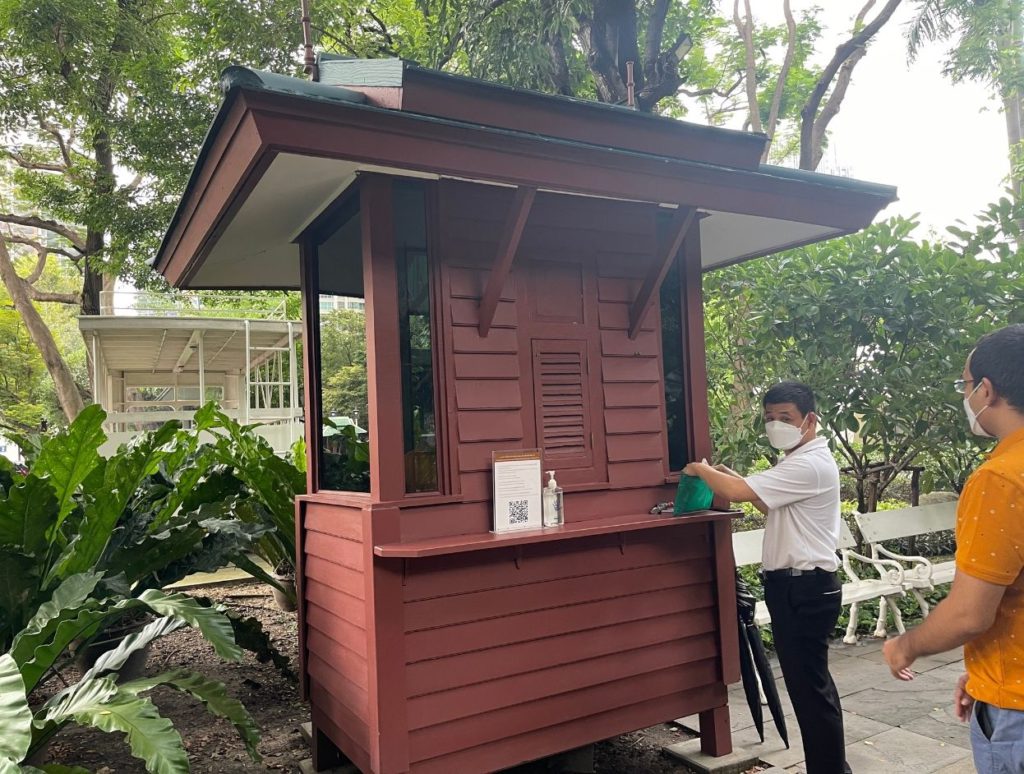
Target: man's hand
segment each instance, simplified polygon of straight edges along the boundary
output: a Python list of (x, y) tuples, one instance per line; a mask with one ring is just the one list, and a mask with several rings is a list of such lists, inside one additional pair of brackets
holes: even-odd
[(893, 676), (898, 680), (909, 681), (913, 679), (914, 675), (910, 668), (914, 660), (907, 647), (908, 642), (906, 636), (904, 635), (886, 641), (883, 646), (883, 654)]
[(966, 684), (969, 676), (965, 673), (958, 680), (954, 692), (954, 715), (962, 722), (969, 722), (975, 701), (966, 691)]
[(707, 469), (708, 465), (706, 463), (692, 462), (686, 465), (681, 471), (685, 475), (696, 477), (700, 477), (701, 471)]

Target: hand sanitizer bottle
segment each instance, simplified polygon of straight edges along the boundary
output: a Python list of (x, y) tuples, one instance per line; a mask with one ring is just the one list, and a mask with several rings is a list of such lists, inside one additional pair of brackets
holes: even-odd
[(555, 471), (546, 471), (549, 479), (542, 493), (542, 523), (544, 527), (551, 527), (560, 526), (564, 523), (563, 500), (563, 491), (555, 479)]

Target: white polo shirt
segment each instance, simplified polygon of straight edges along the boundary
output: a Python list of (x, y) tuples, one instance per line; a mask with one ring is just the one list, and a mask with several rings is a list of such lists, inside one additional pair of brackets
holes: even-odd
[(762, 561), (764, 570), (791, 569), (808, 570), (818, 568), (835, 572), (839, 563), (836, 553), (840, 530), (840, 496), (838, 467), (824, 439), (816, 438), (786, 455), (777, 465), (766, 471), (749, 476), (744, 479), (768, 509)]

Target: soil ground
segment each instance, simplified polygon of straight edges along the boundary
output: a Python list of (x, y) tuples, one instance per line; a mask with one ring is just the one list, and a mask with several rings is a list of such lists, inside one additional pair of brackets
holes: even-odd
[[(184, 694), (162, 687), (150, 694), (162, 714), (171, 720), (184, 740), (193, 771), (202, 774), (242, 774), (271, 771), (295, 772), (310, 753), (299, 729), (308, 719), (308, 708), (300, 698), (297, 685), (279, 673), (272, 665), (259, 663), (248, 652), (241, 663), (223, 662), (197, 633), (186, 627), (154, 643), (147, 662), (146, 674), (154, 675), (181, 666), (225, 683), (230, 694), (243, 702), (261, 730), (261, 763), (252, 762), (230, 723), (211, 717), (201, 705)], [(690, 770), (661, 751), (661, 746), (687, 738), (684, 732), (669, 723), (599, 743), (595, 750), (596, 774), (689, 774)], [(133, 758), (122, 735), (69, 725), (51, 742), (47, 762), (82, 766), (99, 774), (132, 774), (146, 771), (140, 760)], [(295, 614), (278, 611), (264, 585), (248, 582), (189, 589), (189, 593), (213, 598), (246, 615), (258, 617), (279, 650), (288, 656), (297, 672), (297, 628)], [(33, 703), (40, 702), (63, 687), (62, 678), (70, 683), (80, 676), (72, 666), (44, 682), (33, 696)], [(516, 769), (522, 774), (547, 770), (541, 763)]]

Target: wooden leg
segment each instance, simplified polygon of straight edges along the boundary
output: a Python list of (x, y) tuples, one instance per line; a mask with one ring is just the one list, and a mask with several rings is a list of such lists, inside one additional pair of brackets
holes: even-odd
[(323, 731), (312, 725), (311, 750), (313, 767), (315, 771), (321, 771), (349, 763), (348, 759)]
[(727, 755), (732, 752), (730, 722), (728, 705), (699, 713), (699, 721), (701, 744), (701, 752), (716, 757)]

